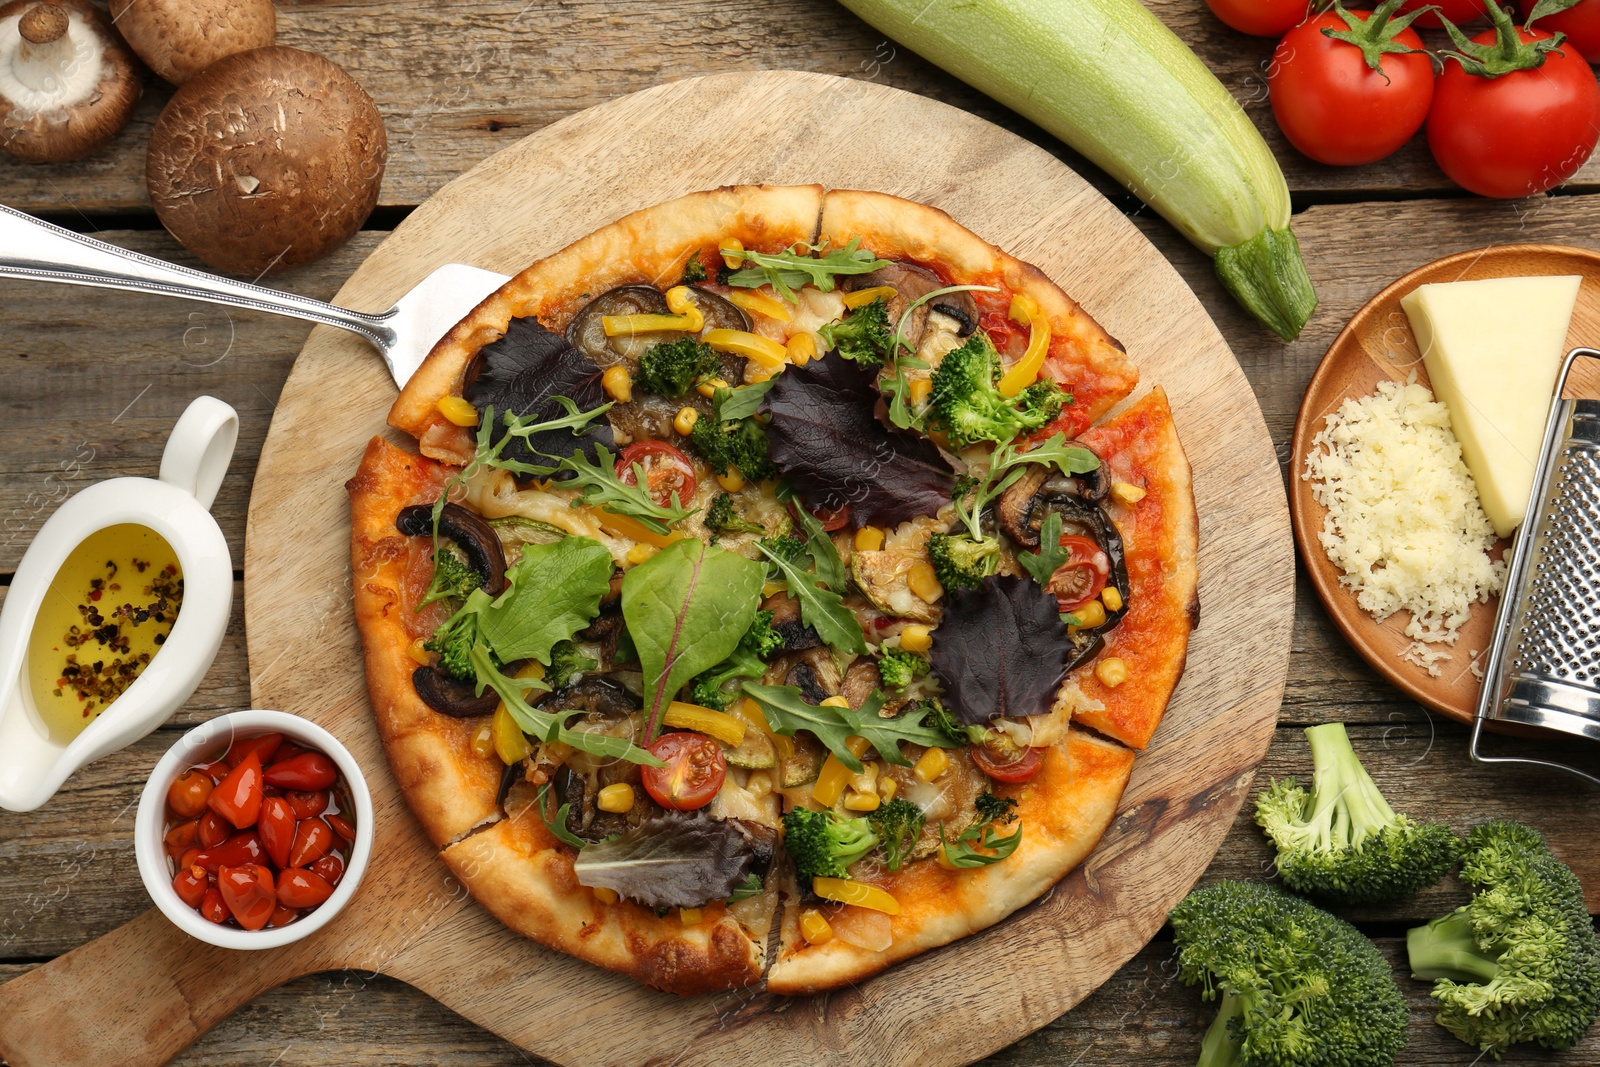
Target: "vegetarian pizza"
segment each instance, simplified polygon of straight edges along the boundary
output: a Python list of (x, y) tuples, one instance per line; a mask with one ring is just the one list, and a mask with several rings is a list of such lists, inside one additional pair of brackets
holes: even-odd
[(525, 269), (441, 340), (392, 407), (390, 423), (416, 440), (416, 451), (375, 437), (350, 483), (354, 589), (371, 701), (391, 765), (414, 813), (471, 894), (518, 933), (664, 990), (687, 995), (765, 982), (774, 993), (827, 990), (990, 925), (1043, 894), (1096, 846), (1179, 678), (1196, 612), (1196, 522), (1187, 463), (1160, 387), (1124, 406), (1139, 378), (1125, 350), (1041, 272), (991, 246), (936, 209), (883, 194), (804, 187), (725, 187), (634, 212)]

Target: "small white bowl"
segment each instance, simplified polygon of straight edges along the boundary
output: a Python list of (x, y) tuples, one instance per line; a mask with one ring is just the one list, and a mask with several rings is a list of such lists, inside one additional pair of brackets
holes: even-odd
[[(171, 922), (198, 940), (227, 949), (264, 949), (280, 947), (308, 936), (328, 923), (353, 896), (368, 862), (373, 840), (373, 804), (364, 776), (348, 750), (327, 730), (299, 716), (271, 710), (247, 710), (221, 715), (187, 732), (155, 766), (140, 798), (135, 825), (135, 850), (139, 870), (150, 897)], [(180, 899), (172, 885), (173, 875), (164, 846), (166, 799), (171, 784), (181, 773), (218, 755), (235, 740), (277, 731), (293, 742), (325, 753), (337, 764), (354, 807), (356, 839), (349, 851), (345, 872), (330, 898), (303, 917), (286, 926), (252, 931), (209, 922)]]

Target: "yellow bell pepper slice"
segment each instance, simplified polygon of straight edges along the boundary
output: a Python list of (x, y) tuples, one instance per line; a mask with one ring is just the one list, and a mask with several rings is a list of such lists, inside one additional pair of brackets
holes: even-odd
[(821, 898), (837, 902), (866, 908), (890, 915), (898, 915), (901, 911), (899, 904), (893, 896), (881, 888), (867, 883), (832, 877), (818, 877), (813, 879), (813, 892)]
[(626, 315), (608, 315), (602, 317), (603, 331), (607, 337), (666, 331), (693, 331), (697, 329), (692, 318), (686, 315), (658, 314), (630, 314)]
[(769, 369), (781, 368), (787, 360), (787, 352), (783, 344), (753, 333), (722, 328), (708, 330), (702, 339), (708, 345), (716, 350), (744, 356)]
[(664, 534), (659, 534), (634, 518), (616, 513), (604, 508), (594, 508), (593, 512), (601, 528), (615, 536), (623, 537), (659, 548), (663, 548), (684, 537), (682, 533), (674, 531)]
[(792, 322), (792, 313), (781, 301), (760, 292), (744, 290), (734, 290), (726, 294), (725, 299), (736, 306), (753, 314), (759, 314), (783, 322)]
[(528, 756), (532, 751), (532, 746), (512, 716), (505, 704), (501, 702), (496, 708), (491, 721), (491, 735), (494, 749), (503, 763), (509, 765), (516, 763)]
[(665, 726), (698, 732), (735, 747), (741, 744), (748, 728), (747, 723), (729, 714), (686, 702), (671, 701), (662, 719)]
[(877, 299), (881, 298), (887, 301), (897, 295), (897, 290), (892, 286), (876, 286), (844, 294), (842, 299), (845, 307), (849, 309), (854, 309), (870, 303)]
[[(812, 790), (813, 799), (824, 807), (831, 807), (839, 798), (854, 773), (834, 756), (830, 754), (823, 764)], [(870, 743), (866, 738), (852, 735), (845, 743), (849, 751), (859, 759), (870, 748)]]
[(1018, 294), (1013, 297), (1008, 316), (1019, 324), (1031, 326), (1029, 343), (1023, 357), (1005, 373), (997, 384), (998, 391), (1007, 398), (1014, 397), (1037, 380), (1050, 344), (1051, 332), (1048, 318), (1041, 314), (1037, 303), (1026, 295)]

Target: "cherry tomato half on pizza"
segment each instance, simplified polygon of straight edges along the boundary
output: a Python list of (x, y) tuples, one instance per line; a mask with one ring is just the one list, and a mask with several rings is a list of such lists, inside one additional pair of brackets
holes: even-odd
[(616, 463), (616, 475), (626, 485), (634, 486), (639, 484), (638, 469), (642, 469), (646, 482), (646, 488), (653, 502), (662, 507), (672, 507), (675, 495), (680, 505), (686, 505), (695, 492), (697, 483), (692, 463), (682, 451), (665, 442), (654, 440), (645, 440), (629, 445), (622, 450)]
[(726, 778), (727, 764), (721, 748), (710, 738), (690, 732), (665, 733), (645, 748), (649, 753), (664, 762), (664, 767), (645, 766), (641, 768), (642, 783), (648, 794), (662, 807), (685, 811), (704, 807), (716, 796)]
[(1045, 589), (1057, 597), (1060, 612), (1072, 613), (1097, 598), (1108, 583), (1110, 572), (1110, 558), (1093, 539), (1072, 535), (1065, 535), (1060, 538), (1060, 546), (1067, 551), (1066, 560), (1052, 575)]

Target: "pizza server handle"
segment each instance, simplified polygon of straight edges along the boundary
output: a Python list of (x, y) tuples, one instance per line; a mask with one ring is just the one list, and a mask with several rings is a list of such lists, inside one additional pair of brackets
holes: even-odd
[(293, 317), (352, 331), (362, 336), (387, 356), (397, 339), (391, 321), (399, 314), (396, 308), (377, 314), (354, 312), (329, 303), (175, 265), (72, 232), (34, 218), (4, 205), (0, 205), (0, 276), (141, 292), (227, 305)]

